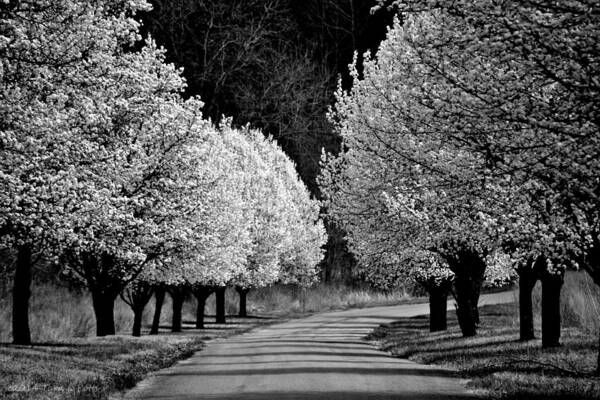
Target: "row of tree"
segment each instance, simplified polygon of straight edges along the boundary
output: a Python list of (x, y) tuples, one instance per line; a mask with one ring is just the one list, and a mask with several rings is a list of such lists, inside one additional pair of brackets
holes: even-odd
[(542, 281), (542, 344), (547, 347), (560, 344), (560, 292), (566, 268), (583, 268), (600, 286), (600, 128), (600, 57), (600, 8), (597, 2), (585, 0), (551, 1), (454, 1), (402, 0), (381, 3), (380, 7), (393, 7), (399, 14), (375, 58), (366, 53), (363, 70), (353, 69), (353, 88), (349, 91), (339, 90), (331, 119), (343, 139), (344, 151), (338, 156), (325, 156), (321, 185), (328, 199), (327, 212), (347, 230), (349, 242), (366, 270), (375, 271), (382, 265), (396, 266), (396, 270), (414, 271), (414, 264), (429, 267), (429, 286), (444, 287), (446, 280), (437, 278), (439, 262), (423, 262), (423, 253), (438, 256), (452, 273), (460, 326), (465, 337), (476, 334), (478, 295), (491, 258), (507, 258), (519, 277), (522, 341), (534, 338), (530, 293), (538, 280)]
[(203, 104), (198, 97), (182, 97), (186, 84), (181, 70), (165, 61), (165, 53), (151, 38), (141, 41), (136, 13), (151, 9), (145, 1), (36, 0), (0, 2), (0, 246), (15, 257), (13, 300), (13, 336), (15, 344), (31, 343), (28, 314), (33, 265), (40, 260), (60, 262), (64, 276), (84, 282), (92, 295), (98, 335), (114, 334), (114, 302), (121, 293), (135, 313), (134, 334), (139, 334), (141, 314), (154, 289), (168, 287), (175, 303), (181, 302), (184, 290), (192, 289), (197, 295), (233, 284), (243, 290), (280, 281), (305, 285), (314, 281), (325, 238), (317, 204), (297, 175), (294, 165), (273, 140), (249, 128), (235, 129), (227, 119), (215, 126), (201, 114)]

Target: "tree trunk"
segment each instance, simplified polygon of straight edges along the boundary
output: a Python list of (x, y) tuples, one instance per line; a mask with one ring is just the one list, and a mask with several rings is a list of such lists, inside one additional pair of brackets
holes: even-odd
[(197, 303), (196, 322), (196, 328), (199, 329), (203, 329), (204, 327), (204, 320), (206, 301), (206, 297), (198, 297), (197, 295), (197, 299), (198, 305)]
[(132, 336), (139, 337), (141, 336), (141, 331), (143, 312), (144, 308), (133, 309), (134, 315), (134, 320), (132, 332)]
[(520, 324), (520, 341), (527, 341), (535, 339), (534, 326), (532, 296), (532, 292), (537, 280), (537, 276), (530, 265), (525, 265), (518, 269), (519, 279), (519, 302)]
[(29, 323), (29, 303), (31, 295), (32, 269), (32, 255), (31, 248), (25, 245), (18, 248), (16, 267), (14, 278), (12, 319), (13, 343), (21, 345), (31, 345), (31, 337)]
[(239, 286), (236, 286), (236, 291), (238, 292), (239, 296), (239, 317), (243, 318), (247, 317), (247, 295), (250, 289), (248, 288), (243, 288)]
[(463, 250), (456, 253), (456, 255), (446, 258), (450, 268), (455, 273), (454, 284), (454, 292), (457, 305), (457, 316), (460, 328), (464, 337), (469, 337), (477, 335), (477, 326), (479, 322), (478, 302), (481, 288), (484, 280), (486, 265), (484, 259), (475, 252), (467, 250)]
[(478, 318), (476, 311), (477, 304), (472, 288), (473, 284), (469, 276), (456, 276), (456, 282), (455, 286), (457, 307), (457, 317), (461, 331), (464, 337), (470, 337), (476, 335), (477, 322)]
[(206, 301), (209, 296), (214, 292), (213, 288), (206, 286), (199, 286), (194, 289), (194, 294), (197, 299), (198, 305), (197, 303), (196, 322), (196, 329), (204, 329), (204, 320)]
[(141, 281), (134, 281), (120, 293), (123, 301), (129, 305), (134, 313), (134, 321), (132, 331), (132, 335), (137, 337), (141, 336), (141, 328), (143, 313), (146, 306), (152, 297), (154, 289), (151, 284)]
[(219, 287), (215, 289), (216, 295), (216, 323), (222, 323), (222, 324), (226, 323), (225, 306), (225, 294), (226, 288), (224, 285), (223, 287)]
[(150, 332), (150, 334), (158, 334), (159, 330), (162, 308), (166, 293), (166, 289), (162, 286), (158, 286), (160, 287), (155, 288), (155, 307), (152, 325)]
[(175, 288), (169, 291), (171, 295), (172, 301), (172, 332), (182, 332), (182, 310), (184, 302), (185, 297), (185, 293), (183, 289), (179, 288)]
[(554, 275), (546, 272), (541, 278), (542, 284), (542, 348), (560, 347), (561, 322), (560, 307), (560, 294), (563, 281), (563, 275)]
[(429, 293), (430, 323), (430, 332), (443, 331), (447, 329), (447, 303), (448, 291), (446, 288), (432, 287), (427, 289)]
[(114, 303), (118, 294), (118, 290), (117, 292), (101, 288), (91, 288), (91, 291), (96, 322), (96, 332), (97, 336), (115, 335), (114, 309)]

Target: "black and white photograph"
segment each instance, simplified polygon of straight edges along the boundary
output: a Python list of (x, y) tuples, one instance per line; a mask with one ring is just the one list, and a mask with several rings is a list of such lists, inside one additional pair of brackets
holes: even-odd
[(600, 0), (0, 0), (0, 400), (600, 400)]

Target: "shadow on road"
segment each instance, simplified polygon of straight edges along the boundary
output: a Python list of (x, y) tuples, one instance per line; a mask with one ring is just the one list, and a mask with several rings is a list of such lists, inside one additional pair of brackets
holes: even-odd
[[(474, 396), (449, 394), (441, 393), (433, 395), (431, 393), (427, 394), (423, 394), (412, 392), (400, 394), (385, 392), (326, 392), (318, 392), (304, 391), (302, 392), (263, 392), (241, 393), (236, 395), (235, 400), (461, 400), (478, 398)], [(163, 400), (222, 400), (231, 399), (231, 395), (218, 395), (202, 396), (178, 395), (166, 396), (162, 395), (156, 398)], [(145, 399), (151, 400), (154, 397), (145, 397)]]
[[(440, 377), (456, 377), (455, 373), (448, 370), (431, 368), (429, 369), (413, 369), (388, 367), (384, 368), (354, 367), (333, 367), (329, 366), (325, 367), (312, 366), (308, 367), (297, 367), (263, 368), (257, 367), (261, 364), (257, 362), (255, 368), (232, 368), (225, 370), (195, 370), (188, 372), (182, 369), (172, 372), (163, 374), (169, 376), (241, 376), (268, 375), (320, 374), (354, 374), (362, 376), (368, 375), (391, 376), (417, 376)], [(398, 366), (397, 362), (389, 365)], [(327, 364), (326, 360), (321, 362)], [(343, 364), (348, 364), (345, 360)]]

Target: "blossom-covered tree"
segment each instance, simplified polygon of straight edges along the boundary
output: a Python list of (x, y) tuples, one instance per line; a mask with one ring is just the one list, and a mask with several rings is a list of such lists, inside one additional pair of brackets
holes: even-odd
[[(149, 299), (152, 287), (168, 287), (173, 298), (174, 312), (173, 331), (181, 330), (181, 308), (186, 290), (190, 289), (202, 304), (198, 318), (198, 327), (202, 326), (204, 302), (211, 292), (209, 282), (215, 285), (225, 283), (240, 269), (247, 250), (247, 225), (244, 214), (240, 168), (235, 167), (240, 163), (239, 156), (230, 150), (218, 131), (205, 120), (190, 121), (185, 118), (198, 118), (194, 112), (187, 115), (181, 114), (175, 119), (178, 125), (171, 128), (187, 132), (185, 137), (201, 139), (188, 143), (177, 155), (175, 167), (178, 183), (171, 194), (179, 199), (179, 207), (170, 209), (174, 214), (162, 215), (177, 235), (162, 235), (164, 249), (151, 268), (146, 268), (130, 287), (125, 290), (126, 297), (138, 319)], [(134, 334), (139, 335), (139, 324), (135, 324)]]
[(173, 299), (174, 310), (172, 330), (177, 331), (181, 330), (181, 309), (186, 291), (191, 291), (198, 301), (196, 326), (200, 329), (203, 325), (205, 300), (214, 292), (216, 287), (223, 287), (235, 276), (243, 270), (250, 246), (248, 214), (254, 211), (249, 207), (244, 194), (254, 183), (247, 178), (257, 171), (251, 153), (239, 154), (233, 144), (244, 140), (243, 136), (231, 128), (227, 128), (227, 135), (223, 134), (223, 130), (204, 126), (206, 137), (201, 146), (196, 149), (188, 164), (196, 163), (188, 182), (188, 192), (184, 198), (189, 212), (180, 214), (175, 223), (181, 226), (186, 226), (189, 231), (189, 238), (178, 246), (176, 251), (161, 260), (161, 265), (149, 276), (143, 276), (155, 285), (160, 284), (167, 287)]
[[(292, 163), (272, 140), (265, 138), (260, 131), (233, 128), (226, 120), (217, 128), (205, 127), (207, 138), (202, 141), (202, 148), (184, 164), (197, 164), (198, 170), (191, 170), (194, 190), (186, 194), (188, 208), (195, 211), (181, 214), (175, 224), (189, 227), (192, 239), (177, 247), (177, 252), (161, 259), (161, 265), (150, 274), (144, 272), (140, 278), (167, 286), (174, 300), (174, 314), (173, 331), (181, 330), (181, 309), (185, 292), (190, 290), (198, 300), (196, 327), (202, 328), (204, 323), (204, 310), (207, 297), (214, 292), (223, 295), (226, 285), (235, 283), (244, 287), (263, 286), (280, 279), (280, 260), (293, 250), (292, 244), (294, 236), (300, 230), (322, 233), (309, 244), (303, 235), (296, 238), (306, 245), (317, 245), (312, 249), (303, 249), (304, 253), (317, 254), (311, 259), (313, 271), (320, 258), (323, 237), (316, 202), (311, 200), (305, 187), (298, 178)], [(307, 262), (307, 257), (297, 256), (299, 262)], [(300, 215), (299, 210), (312, 213)]]
[(190, 191), (186, 170), (194, 153), (189, 149), (205, 138), (195, 125), (206, 125), (200, 113), (201, 103), (193, 98), (184, 104), (179, 93), (185, 83), (173, 66), (165, 64), (163, 52), (149, 42), (141, 51), (126, 53), (118, 46), (114, 59), (103, 59), (102, 68), (108, 68), (108, 79), (99, 73), (90, 111), (98, 114), (92, 124), (82, 124), (80, 134), (92, 137), (96, 142), (93, 148), (100, 157), (85, 170), (87, 187), (95, 189), (100, 195), (91, 202), (80, 202), (74, 214), (78, 219), (72, 223), (73, 232), (65, 256), (69, 271), (85, 279), (93, 297), (99, 335), (114, 333), (112, 311), (114, 300), (125, 285), (139, 274), (147, 263), (176, 249), (179, 238), (188, 238), (187, 226), (176, 224), (176, 219), (187, 212), (188, 203), (186, 194)]
[[(206, 166), (196, 167), (203, 159), (193, 150), (205, 142), (207, 121), (202, 119), (200, 102), (193, 98), (184, 103), (180, 94), (185, 85), (178, 69), (164, 62), (164, 54), (150, 39), (139, 49), (138, 25), (132, 18), (136, 11), (148, 7), (145, 2), (93, 3), (67, 0), (51, 4), (43, 1), (14, 6), (6, 4), (2, 46), (3, 63), (2, 111), (5, 115), (3, 171), (3, 238), (7, 244), (29, 248), (24, 255), (31, 259), (30, 242), (38, 245), (48, 237), (54, 249), (68, 265), (66, 272), (84, 280), (92, 293), (98, 335), (114, 334), (113, 303), (119, 292), (149, 264), (174, 252), (193, 239), (189, 225), (179, 222), (193, 211), (190, 199), (202, 195), (189, 172), (195, 168), (202, 173)], [(17, 273), (16, 282), (28, 281), (27, 273)], [(15, 297), (26, 297), (27, 290), (15, 290)], [(26, 334), (22, 342), (30, 340)]]
[(272, 138), (265, 138), (261, 132), (246, 129), (242, 131), (258, 154), (265, 166), (259, 169), (264, 175), (254, 174), (254, 180), (264, 181), (260, 184), (254, 184), (255, 188), (252, 194), (254, 205), (254, 219), (251, 225), (250, 233), (253, 245), (244, 270), (233, 282), (240, 297), (239, 316), (246, 316), (246, 295), (251, 288), (266, 286), (275, 282), (294, 283), (306, 286), (316, 279), (316, 268), (322, 257), (322, 248), (325, 243), (324, 227), (319, 219), (319, 211), (318, 202), (310, 198), (310, 194), (298, 175), (294, 164)]
[[(137, 40), (137, 24), (132, 18), (136, 11), (147, 7), (143, 1), (91, 2), (72, 0), (49, 1), (37, 0), (28, 2), (1, 2), (0, 7), (0, 150), (1, 195), (0, 229), (2, 245), (17, 248), (13, 312), (13, 334), (15, 343), (29, 343), (28, 310), (32, 262), (38, 254), (57, 255), (65, 245), (73, 242), (73, 226), (83, 208), (104, 202), (104, 189), (92, 184), (94, 171), (90, 166), (100, 166), (113, 137), (100, 127), (109, 117), (101, 107), (112, 94), (119, 101), (119, 88), (109, 87), (116, 77), (125, 78), (125, 85), (136, 80), (134, 64), (140, 62), (140, 74), (145, 66), (149, 68), (156, 48), (151, 45), (138, 55), (125, 55), (124, 50)], [(123, 101), (114, 103), (113, 110), (125, 110), (128, 105)], [(124, 114), (114, 112), (114, 122)], [(128, 89), (136, 91), (140, 81)]]
[(417, 64), (390, 31), (390, 37), (380, 46), (378, 60), (366, 57), (362, 76), (355, 70), (352, 90), (348, 92), (339, 91), (332, 118), (336, 123), (347, 150), (335, 158), (326, 159), (326, 170), (321, 180), (324, 191), (328, 197), (327, 210), (332, 217), (342, 221), (357, 254), (377, 252), (372, 242), (384, 243), (392, 239), (397, 247), (418, 248), (436, 252), (441, 255), (454, 273), (459, 316), (464, 335), (473, 335), (478, 321), (477, 301), (485, 273), (485, 258), (495, 244), (495, 238), (490, 228), (494, 218), (487, 213), (485, 202), (472, 194), (481, 187), (481, 181), (473, 171), (483, 161), (478, 157), (459, 148), (444, 148), (440, 146), (440, 135), (424, 140), (420, 131), (428, 122), (428, 110), (423, 104), (409, 102), (415, 78), (411, 73)]

